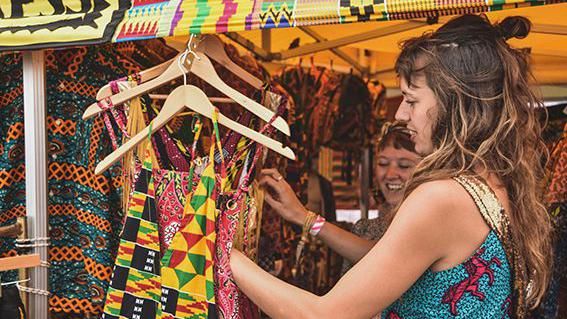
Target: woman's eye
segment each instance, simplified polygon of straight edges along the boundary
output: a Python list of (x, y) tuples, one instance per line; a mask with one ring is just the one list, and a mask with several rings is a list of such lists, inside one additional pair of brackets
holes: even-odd
[(389, 163), (387, 162), (378, 162), (378, 166), (384, 167), (389, 165)]
[(410, 169), (414, 167), (414, 164), (413, 163), (401, 162), (403, 163), (398, 163), (398, 167), (401, 169)]

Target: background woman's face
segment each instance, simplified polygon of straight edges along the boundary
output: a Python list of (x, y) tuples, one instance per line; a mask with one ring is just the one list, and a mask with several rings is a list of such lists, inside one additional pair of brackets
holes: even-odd
[(397, 150), (393, 145), (388, 145), (377, 154), (376, 175), (379, 188), (388, 204), (392, 205), (396, 205), (403, 199), (404, 189), (406, 183), (420, 159), (418, 155), (415, 153), (402, 148)]

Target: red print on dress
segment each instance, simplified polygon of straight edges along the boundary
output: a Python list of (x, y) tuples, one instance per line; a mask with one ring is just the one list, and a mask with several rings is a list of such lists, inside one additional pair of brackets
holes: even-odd
[(464, 264), (468, 277), (456, 284), (450, 287), (445, 293), (442, 300), (442, 303), (450, 305), (450, 313), (455, 316), (458, 314), (457, 309), (457, 304), (464, 296), (467, 292), (476, 297), (480, 300), (484, 300), (485, 294), (479, 290), (479, 281), (484, 275), (488, 275), (489, 279), (489, 285), (492, 286), (494, 279), (494, 270), (489, 267), (494, 264), (501, 266), (501, 262), (497, 257), (493, 257), (489, 262), (479, 257), (484, 253), (485, 249), (484, 247), (480, 249), (467, 261)]

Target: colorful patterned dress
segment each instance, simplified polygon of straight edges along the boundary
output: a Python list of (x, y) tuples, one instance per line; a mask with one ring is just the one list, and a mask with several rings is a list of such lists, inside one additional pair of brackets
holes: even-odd
[[(491, 230), (486, 239), (473, 255), (464, 262), (450, 269), (438, 272), (427, 270), (409, 290), (383, 312), (382, 317), (387, 319), (468, 318), (487, 319), (512, 317), (512, 291), (513, 283), (512, 268), (508, 260), (506, 250), (495, 230)], [(455, 178), (469, 193), (474, 200), (479, 210), (485, 219), (502, 214), (503, 210), (496, 197), (484, 183), (473, 177), (460, 176)]]

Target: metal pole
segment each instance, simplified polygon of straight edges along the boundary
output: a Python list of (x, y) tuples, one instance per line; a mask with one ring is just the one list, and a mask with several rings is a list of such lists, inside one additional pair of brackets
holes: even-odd
[[(46, 119), (46, 89), (44, 51), (23, 52), (24, 115), (25, 139), (25, 166), (26, 188), (26, 210), (28, 225), (29, 238), (48, 237), (47, 190), (47, 142)], [(38, 319), (45, 319), (49, 318), (48, 296), (36, 294), (29, 294), (29, 318)], [(44, 267), (36, 267), (30, 270), (31, 275), (29, 287), (49, 291), (48, 282), (48, 269)], [(48, 247), (35, 247), (36, 252), (40, 254), (41, 260), (48, 261)]]
[[(338, 48), (331, 48), (330, 50), (336, 55), (348, 63), (362, 74), (367, 74), (368, 72), (367, 68), (363, 67), (360, 63), (343, 51)], [(301, 30), (319, 42), (323, 42), (328, 41), (327, 39), (316, 32), (316, 31), (309, 27), (299, 27), (300, 31)]]
[(425, 23), (413, 21), (410, 21), (398, 24), (365, 32), (322, 42), (318, 42), (301, 46), (296, 48), (276, 53), (272, 53), (274, 60), (282, 60), (311, 54), (330, 49), (378, 38), (426, 26), (428, 25)]
[[(368, 147), (363, 149), (361, 161), (361, 172), (360, 185), (361, 189), (360, 198), (361, 214), (361, 218), (367, 219), (369, 214), (370, 198), (370, 172), (371, 168), (370, 155), (370, 150)], [(367, 70), (369, 69), (370, 61), (370, 51), (363, 49), (358, 49), (358, 61), (361, 66)]]
[(362, 153), (361, 166), (360, 186), (361, 188), (360, 200), (361, 214), (361, 219), (368, 219), (369, 206), (370, 184), (370, 171), (371, 167), (370, 160), (370, 148), (365, 148)]

